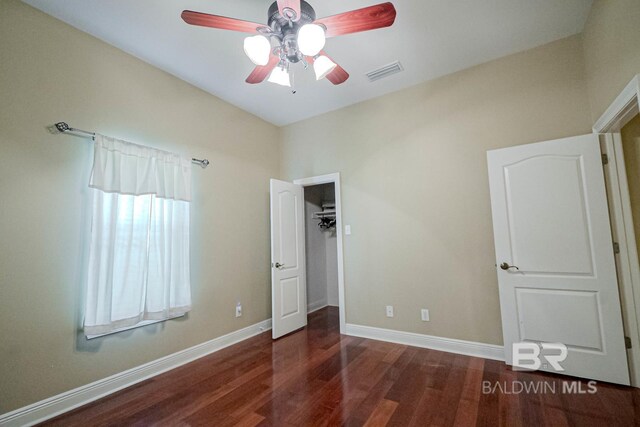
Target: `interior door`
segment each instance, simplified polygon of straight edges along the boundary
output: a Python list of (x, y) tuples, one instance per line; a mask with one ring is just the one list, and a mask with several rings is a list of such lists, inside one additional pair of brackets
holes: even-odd
[(302, 186), (282, 181), (271, 179), (270, 184), (271, 237), (272, 294), (272, 337), (275, 339), (307, 325), (305, 250), (304, 211), (304, 199)]
[[(513, 365), (512, 344), (520, 342), (561, 343), (567, 345), (568, 355), (561, 365), (565, 370), (558, 373), (628, 385), (629, 378), (612, 242), (599, 143), (596, 134), (574, 137), (489, 151), (488, 162), (496, 256), (506, 361)], [(556, 372), (548, 362), (541, 370)]]

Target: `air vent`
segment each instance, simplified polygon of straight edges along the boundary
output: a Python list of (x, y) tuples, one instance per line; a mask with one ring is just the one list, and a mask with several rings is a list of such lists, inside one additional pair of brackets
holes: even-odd
[(366, 73), (366, 75), (370, 82), (373, 82), (381, 79), (400, 72), (404, 70), (403, 66), (398, 60), (392, 63)]

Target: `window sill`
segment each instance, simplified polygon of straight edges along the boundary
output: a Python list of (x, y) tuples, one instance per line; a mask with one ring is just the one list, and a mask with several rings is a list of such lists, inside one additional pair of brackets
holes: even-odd
[(89, 340), (105, 336), (110, 335), (129, 330), (134, 329), (141, 327), (174, 319), (179, 318), (184, 316), (185, 314), (180, 315), (176, 316), (165, 319), (153, 320), (147, 320), (139, 322), (135, 325), (121, 328), (105, 333), (101, 334), (89, 335), (85, 335), (87, 340)]

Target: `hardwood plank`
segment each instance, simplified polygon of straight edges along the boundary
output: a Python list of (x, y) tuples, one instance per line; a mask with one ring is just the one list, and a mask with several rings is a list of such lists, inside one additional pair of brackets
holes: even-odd
[[(447, 368), (448, 372), (445, 385), (440, 394), (440, 399), (434, 419), (434, 424), (447, 426), (451, 425), (455, 425), (455, 421), (459, 404), (461, 401), (461, 396), (464, 389), (467, 371), (467, 366), (461, 362), (468, 360), (464, 356), (454, 355), (452, 366)], [(420, 425), (421, 420), (424, 419), (419, 410), (413, 418), (414, 425)], [(443, 360), (451, 360), (451, 357), (444, 356)], [(422, 406), (426, 409), (426, 405)]]
[[(367, 350), (350, 365), (350, 369), (347, 377), (343, 377), (342, 381), (344, 397), (338, 401), (336, 394), (330, 402), (330, 405), (333, 409), (331, 413), (327, 418), (328, 425), (343, 425), (348, 421), (355, 408), (361, 405), (379, 381), (385, 375), (391, 364), (384, 360), (395, 361), (400, 354), (389, 357), (389, 353), (393, 351), (393, 347), (381, 342), (367, 340), (359, 344)], [(380, 401), (383, 395), (380, 395)]]
[(261, 416), (255, 413), (251, 413), (240, 419), (236, 425), (238, 427), (253, 427), (259, 425), (263, 420), (264, 422), (264, 417)]
[[(640, 390), (598, 382), (596, 393), (571, 394), (563, 392), (563, 383), (579, 381), (583, 390), (587, 388), (587, 381), (569, 377), (537, 372), (516, 372), (501, 362), (378, 341), (339, 335), (338, 309), (330, 307), (310, 314), (307, 328), (273, 342), (267, 332), (126, 389), (48, 421), (44, 425), (71, 426), (150, 426), (214, 425), (267, 426), (385, 425), (394, 426), (487, 426), (640, 425)], [(539, 386), (537, 390), (516, 394), (512, 388), (515, 382)]]
[(371, 427), (386, 426), (397, 407), (399, 403), (384, 399), (377, 405), (365, 424), (365, 427)]
[(456, 411), (456, 416), (454, 422), (455, 425), (469, 425), (474, 424), (477, 417), (479, 403), (481, 391), (481, 386), (484, 364), (484, 360), (477, 358), (469, 358), (463, 387), (460, 402)]
[[(476, 422), (476, 426), (480, 427), (489, 426), (493, 427), (498, 424), (499, 412), (499, 400), (502, 394), (501, 391), (485, 393), (483, 391), (480, 397)], [(482, 383), (486, 383), (491, 385), (500, 384), (499, 366), (498, 365), (500, 362), (488, 360), (485, 362), (482, 380)]]
[[(433, 403), (440, 400), (440, 395), (446, 379), (446, 373), (440, 363), (440, 357), (445, 353), (422, 349), (418, 349), (413, 358), (385, 397), (387, 399), (395, 401), (399, 404), (390, 421), (390, 425), (406, 426), (415, 424), (417, 420), (417, 412), (420, 407), (422, 425), (428, 425), (435, 411), (428, 410), (434, 408)], [(425, 405), (429, 409), (425, 410)]]
[(415, 349), (411, 349), (403, 348), (401, 353), (397, 354), (395, 360), (391, 360), (387, 355), (379, 365), (376, 371), (378, 375), (370, 377), (372, 386), (369, 389), (367, 396), (356, 406), (347, 419), (345, 424), (351, 426), (360, 426), (364, 424), (370, 415), (384, 398), (391, 388), (401, 373), (412, 359), (415, 353)]

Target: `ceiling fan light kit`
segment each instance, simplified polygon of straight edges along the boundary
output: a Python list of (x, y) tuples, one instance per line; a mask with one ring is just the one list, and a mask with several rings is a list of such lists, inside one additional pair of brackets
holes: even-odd
[(246, 80), (250, 84), (260, 83), (265, 80), (285, 86), (291, 87), (290, 65), (301, 62), (306, 65), (313, 64), (317, 81), (325, 78), (335, 85), (341, 84), (348, 79), (349, 74), (323, 52), (326, 38), (392, 26), (395, 20), (396, 11), (392, 3), (383, 3), (323, 18), (317, 19), (314, 9), (305, 0), (278, 0), (269, 7), (267, 25), (220, 16), (186, 10), (182, 12), (182, 19), (188, 24), (255, 34), (244, 39), (244, 52), (256, 67)]
[(264, 66), (268, 64), (271, 53), (271, 44), (267, 37), (260, 35), (245, 37), (244, 44), (244, 51), (247, 56), (255, 65)]
[(275, 67), (269, 76), (268, 81), (279, 85), (287, 87), (291, 87), (291, 81), (287, 64)]
[(313, 64), (314, 70), (316, 76), (316, 80), (320, 80), (326, 77), (329, 73), (333, 71), (337, 65), (330, 59), (326, 56), (322, 55), (316, 58)]
[(305, 56), (315, 56), (323, 49), (326, 41), (324, 28), (319, 25), (313, 24), (304, 24), (298, 32), (297, 41), (299, 52)]

